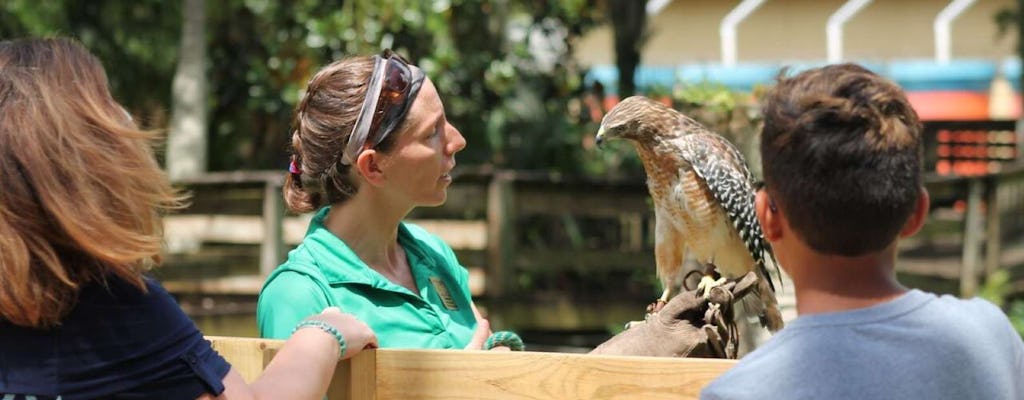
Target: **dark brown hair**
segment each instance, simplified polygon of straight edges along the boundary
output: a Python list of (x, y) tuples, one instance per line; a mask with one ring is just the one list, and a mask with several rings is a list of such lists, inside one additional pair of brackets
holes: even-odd
[[(302, 213), (316, 210), (326, 205), (342, 203), (355, 194), (358, 188), (350, 172), (351, 166), (342, 164), (342, 156), (368, 89), (368, 82), (373, 71), (374, 61), (371, 57), (359, 56), (338, 60), (324, 67), (313, 76), (308, 85), (304, 96), (297, 106), (292, 120), (292, 161), (302, 173), (288, 173), (283, 190), (286, 203), (292, 211)], [(393, 144), (397, 135), (390, 135), (375, 148), (386, 152)]]
[(113, 275), (144, 288), (141, 272), (158, 260), (162, 245), (160, 211), (178, 206), (180, 199), (155, 161), (151, 151), (152, 133), (139, 130), (109, 92), (107, 78), (100, 62), (79, 44), (68, 39), (24, 39), (0, 42), (0, 177), (2, 184), (0, 199), (0, 317), (17, 325), (31, 327), (52, 327), (75, 306), (81, 285)]
[(855, 64), (840, 64), (809, 70), (790, 78), (780, 76), (777, 86), (768, 93), (765, 100), (761, 150), (766, 187), (773, 200), (783, 209), (793, 229), (814, 250), (829, 254), (854, 256), (880, 250), (891, 244), (914, 209), (921, 183), (921, 129), (918, 117), (901, 89), (893, 83)]

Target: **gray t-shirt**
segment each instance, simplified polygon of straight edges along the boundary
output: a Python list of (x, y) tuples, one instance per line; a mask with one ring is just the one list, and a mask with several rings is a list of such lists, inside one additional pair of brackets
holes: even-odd
[(1024, 344), (1000, 309), (981, 299), (964, 300), (912, 290), (897, 299), (871, 307), (850, 311), (802, 316), (791, 322), (760, 348), (747, 355), (733, 368), (708, 385), (701, 393), (702, 400), (738, 399), (1024, 399)]

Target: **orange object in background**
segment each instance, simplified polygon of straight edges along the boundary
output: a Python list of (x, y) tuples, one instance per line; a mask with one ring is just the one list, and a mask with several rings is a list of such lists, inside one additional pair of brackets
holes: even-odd
[(989, 120), (989, 96), (985, 93), (966, 91), (919, 91), (907, 93), (908, 99), (921, 120)]

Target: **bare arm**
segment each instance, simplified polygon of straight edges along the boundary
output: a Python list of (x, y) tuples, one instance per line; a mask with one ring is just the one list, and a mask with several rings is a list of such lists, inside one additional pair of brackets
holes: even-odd
[[(339, 345), (334, 336), (320, 329), (312, 327), (297, 330), (288, 340), (255, 382), (248, 385), (233, 367), (224, 379), (225, 391), (219, 396), (215, 397), (208, 395), (200, 396), (201, 400), (215, 399), (220, 400), (253, 399), (305, 399), (320, 400), (325, 395), (339, 359)], [(332, 307), (311, 318), (325, 321), (340, 332), (347, 342), (347, 349), (343, 358), (350, 358), (366, 347), (377, 347), (376, 336), (369, 327), (350, 314), (341, 313), (337, 308)]]

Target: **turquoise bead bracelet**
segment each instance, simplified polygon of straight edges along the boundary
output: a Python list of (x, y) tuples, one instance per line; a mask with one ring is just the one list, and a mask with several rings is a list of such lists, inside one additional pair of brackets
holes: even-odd
[(316, 327), (334, 336), (338, 343), (340, 349), (339, 356), (339, 360), (344, 358), (347, 348), (347, 344), (343, 336), (336, 328), (321, 320), (304, 320), (298, 323), (292, 332), (293, 334), (300, 329), (308, 327)]
[(523, 351), (525, 348), (523, 341), (518, 335), (513, 332), (507, 331), (500, 331), (492, 334), (485, 342), (483, 346), (483, 350), (489, 350), (495, 347), (502, 346), (507, 347), (513, 351)]

